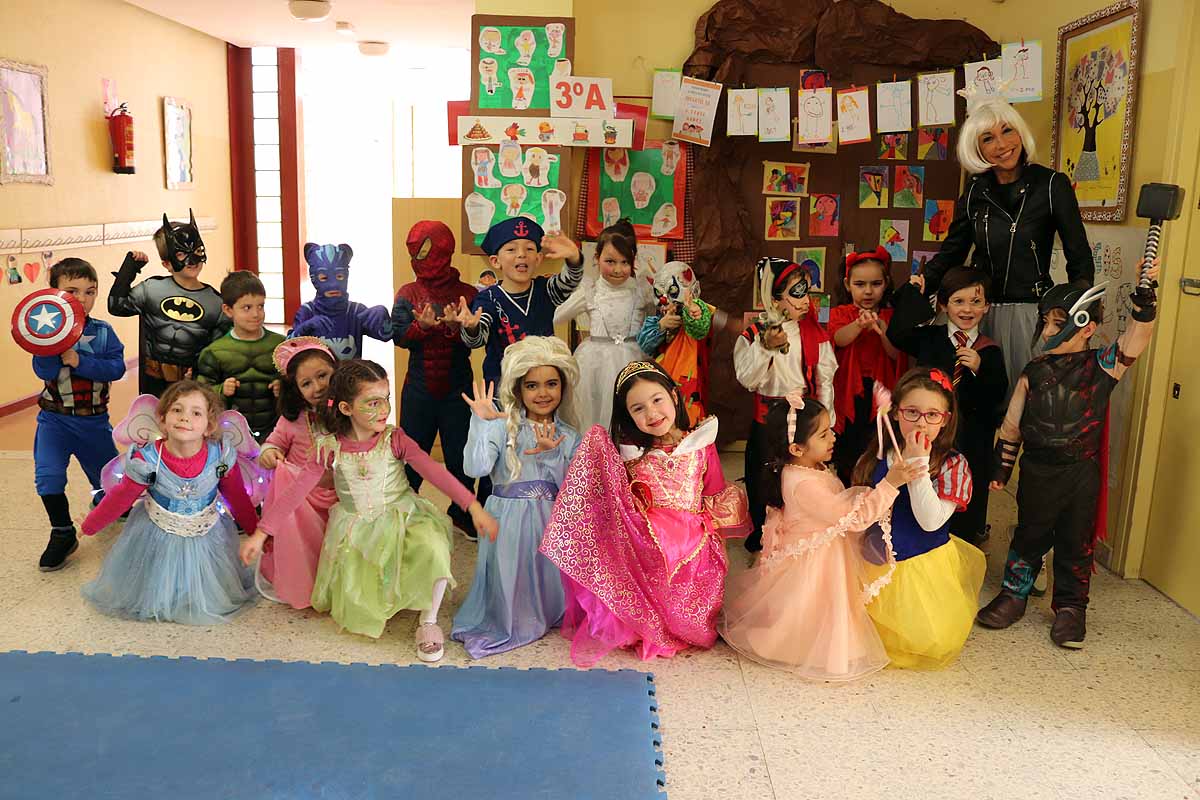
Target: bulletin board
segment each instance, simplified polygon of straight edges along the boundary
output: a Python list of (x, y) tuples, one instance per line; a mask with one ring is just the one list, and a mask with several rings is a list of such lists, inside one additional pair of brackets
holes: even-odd
[(553, 74), (571, 74), (574, 55), (574, 18), (564, 17), (473, 15), (472, 20), (471, 70), (472, 74), (471, 113), (489, 112), (511, 116), (550, 116), (550, 79)]
[[(462, 206), (460, 238), (462, 252), (469, 254), (482, 254), (481, 244), (488, 226), (509, 217), (524, 216), (536, 221), (550, 232), (553, 228), (547, 218), (549, 212), (556, 210), (560, 231), (570, 231), (574, 221), (570, 182), (572, 148), (556, 147), (520, 146), (520, 158), (516, 159), (517, 169), (501, 155), (501, 149), (511, 146), (507, 142), (504, 146), (486, 145), (464, 146), (462, 169)], [(558, 199), (561, 205), (544, 202), (544, 197), (549, 190), (557, 190), (562, 196)], [(532, 175), (529, 168), (531, 153), (540, 166)], [(484, 152), (491, 154), (491, 167), (485, 170), (479, 165), (486, 165), (486, 158), (481, 158)], [(473, 206), (476, 202), (486, 210), (488, 202), (493, 207), (485, 215)]]
[[(629, 218), (639, 239), (683, 239), (687, 173), (687, 145), (679, 142), (646, 141), (644, 150), (589, 148), (587, 161), (588, 179), (586, 234), (594, 239), (606, 226), (622, 218)], [(664, 209), (670, 214), (664, 220)]]

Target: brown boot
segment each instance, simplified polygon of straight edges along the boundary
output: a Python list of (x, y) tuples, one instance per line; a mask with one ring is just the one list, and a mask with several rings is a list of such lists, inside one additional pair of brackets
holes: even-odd
[(1026, 610), (1027, 600), (1017, 596), (1003, 589), (996, 597), (977, 613), (976, 622), (982, 626), (994, 629), (1005, 629), (1023, 617)]
[(1055, 619), (1051, 631), (1051, 639), (1058, 646), (1071, 649), (1081, 649), (1086, 635), (1086, 624), (1085, 609), (1074, 607), (1064, 607), (1056, 611)]

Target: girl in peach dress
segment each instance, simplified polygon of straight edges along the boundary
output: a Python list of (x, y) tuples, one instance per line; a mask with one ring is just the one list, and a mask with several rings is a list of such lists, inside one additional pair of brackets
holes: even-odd
[[(886, 667), (889, 659), (865, 607), (889, 580), (895, 562), (890, 540), (889, 512), (900, 488), (920, 470), (899, 460), (876, 487), (846, 489), (826, 464), (832, 457), (835, 438), (827, 411), (815, 400), (794, 391), (770, 407), (766, 418), (764, 491), (769, 509), (764, 527), (763, 548), (753, 569), (729, 576), (720, 634), (737, 651), (767, 666), (793, 671), (807, 679), (847, 682)], [(870, 542), (862, 533), (878, 521), (884, 536)]]

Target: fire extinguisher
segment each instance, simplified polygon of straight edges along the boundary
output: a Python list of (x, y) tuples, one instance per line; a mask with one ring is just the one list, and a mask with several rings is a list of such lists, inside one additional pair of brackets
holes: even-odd
[(113, 172), (121, 174), (135, 174), (134, 157), (134, 142), (133, 119), (129, 112), (126, 104), (123, 103), (108, 116), (109, 133), (113, 152)]

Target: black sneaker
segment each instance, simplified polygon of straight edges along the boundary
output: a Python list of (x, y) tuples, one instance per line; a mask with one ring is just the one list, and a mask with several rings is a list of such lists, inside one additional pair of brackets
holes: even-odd
[(49, 542), (39, 561), (39, 569), (44, 572), (57, 571), (64, 566), (68, 556), (76, 550), (78, 546), (75, 527), (66, 528), (54, 528), (51, 532)]
[(1086, 616), (1084, 608), (1064, 607), (1056, 611), (1056, 616), (1051, 631), (1051, 639), (1058, 646), (1070, 649), (1082, 649), (1086, 633)]

